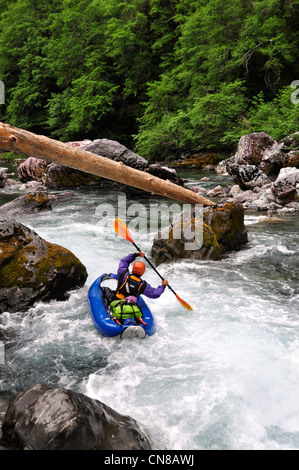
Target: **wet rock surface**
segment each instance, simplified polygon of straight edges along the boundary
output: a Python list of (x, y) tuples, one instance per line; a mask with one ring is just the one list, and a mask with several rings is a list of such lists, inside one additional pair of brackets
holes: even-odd
[(63, 300), (67, 298), (70, 290), (83, 286), (87, 278), (86, 268), (75, 255), (68, 250), (58, 245), (52, 244), (44, 240), (36, 233), (22, 224), (14, 220), (0, 219), (0, 313), (7, 311), (12, 312), (25, 310), (39, 300), (47, 301), (52, 299)]
[(16, 450), (144, 450), (151, 450), (151, 441), (149, 436), (133, 418), (119, 414), (115, 410), (100, 402), (84, 395), (67, 389), (43, 384), (36, 384), (26, 391), (18, 393), (9, 404), (2, 427), (2, 436), (0, 443), (3, 449)]
[(194, 209), (192, 213), (188, 211), (184, 211), (175, 218), (170, 226), (158, 232), (155, 236), (151, 251), (157, 265), (177, 259), (215, 260), (219, 260), (224, 253), (238, 249), (248, 241), (247, 230), (244, 224), (244, 209), (240, 203), (227, 203), (214, 207), (207, 207), (202, 210), (200, 208)]

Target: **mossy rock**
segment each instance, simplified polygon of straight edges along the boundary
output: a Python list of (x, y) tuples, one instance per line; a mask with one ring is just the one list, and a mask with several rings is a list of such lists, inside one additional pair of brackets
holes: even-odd
[(87, 277), (86, 268), (74, 254), (65, 248), (45, 241), (33, 231), (21, 224), (15, 221), (0, 220), (0, 313), (7, 311), (12, 312), (25, 310), (39, 300), (63, 300), (67, 298), (71, 290), (83, 286)]
[[(178, 259), (219, 260), (225, 252), (238, 249), (248, 241), (247, 234), (247, 230), (244, 224), (244, 210), (241, 204), (237, 203), (225, 203), (227, 204), (217, 206), (204, 208), (203, 213), (198, 209), (194, 210), (189, 218), (184, 215), (184, 211), (177, 216), (169, 227), (158, 232), (154, 239), (151, 252), (157, 265), (161, 263)], [(194, 243), (188, 244), (190, 241), (190, 233), (197, 231), (201, 231), (201, 238), (194, 235), (194, 240), (198, 240), (196, 247)], [(181, 230), (182, 236), (175, 235), (175, 229), (178, 235)]]
[(28, 214), (30, 215), (34, 213), (44, 212), (52, 210), (51, 205), (50, 199), (47, 192), (43, 191), (32, 191), (13, 200), (5, 204), (0, 207), (0, 218), (14, 218), (20, 215), (25, 216)]
[(226, 202), (228, 203), (211, 208), (205, 208), (204, 218), (205, 222), (210, 226), (218, 242), (221, 246), (223, 251), (229, 251), (237, 249), (248, 241), (247, 230), (244, 224), (244, 210), (242, 204), (238, 203)]

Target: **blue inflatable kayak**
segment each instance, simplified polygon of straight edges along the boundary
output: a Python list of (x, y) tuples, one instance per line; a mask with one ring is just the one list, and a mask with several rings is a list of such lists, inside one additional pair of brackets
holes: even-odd
[[(120, 325), (114, 321), (108, 310), (109, 300), (109, 295), (116, 289), (117, 283), (117, 274), (107, 274), (105, 273), (95, 280), (89, 289), (88, 296), (88, 300), (91, 316), (95, 327), (103, 337), (115, 337), (119, 336), (123, 339), (136, 337), (143, 338), (146, 336), (152, 336), (156, 330), (156, 324), (155, 319), (143, 298), (139, 296), (138, 301), (138, 305), (142, 313), (142, 320), (147, 325), (140, 324), (136, 326), (128, 326)], [(103, 284), (110, 284), (106, 286)], [(113, 288), (110, 287), (111, 284)]]

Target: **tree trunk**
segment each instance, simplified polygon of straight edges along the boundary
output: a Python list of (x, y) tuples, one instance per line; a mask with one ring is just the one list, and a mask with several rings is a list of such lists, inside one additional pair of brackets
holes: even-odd
[(146, 191), (154, 195), (158, 195), (170, 198), (184, 203), (195, 204), (201, 204), (205, 206), (217, 205), (216, 204), (188, 189), (179, 186), (167, 180), (166, 181), (142, 171), (131, 168), (125, 165), (121, 162), (117, 162), (74, 147), (69, 144), (61, 142), (20, 129), (4, 123), (0, 123), (0, 152), (11, 151), (42, 159), (105, 178)]

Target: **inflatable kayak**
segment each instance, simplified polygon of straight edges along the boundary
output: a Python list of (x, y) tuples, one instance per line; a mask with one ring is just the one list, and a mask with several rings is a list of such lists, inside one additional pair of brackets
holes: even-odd
[(113, 318), (109, 310), (109, 306), (111, 299), (111, 295), (116, 288), (117, 284), (117, 274), (107, 274), (105, 273), (95, 280), (89, 289), (88, 296), (88, 300), (91, 316), (95, 327), (103, 337), (115, 337), (120, 336), (121, 339), (138, 337), (139, 338), (143, 338), (146, 336), (152, 336), (156, 330), (156, 324), (155, 319), (146, 303), (140, 295), (138, 298), (138, 305), (142, 313), (142, 318), (143, 324), (139, 324), (135, 326), (127, 326), (118, 324)]

